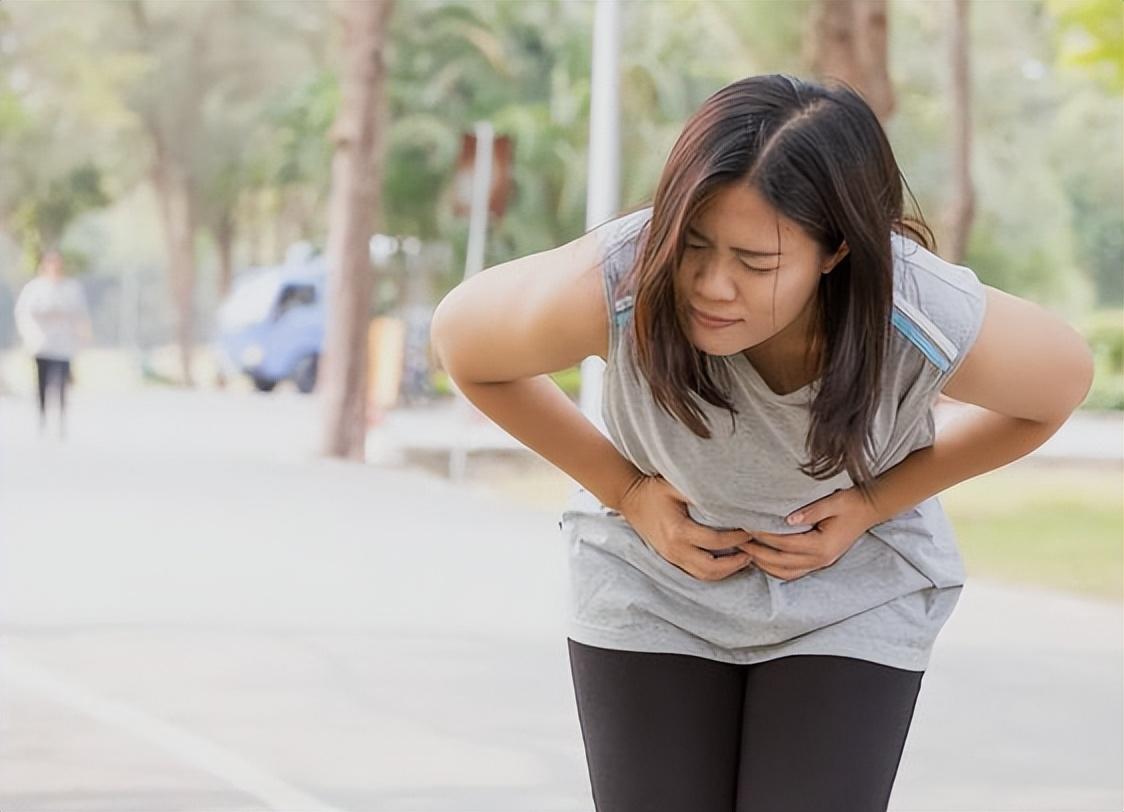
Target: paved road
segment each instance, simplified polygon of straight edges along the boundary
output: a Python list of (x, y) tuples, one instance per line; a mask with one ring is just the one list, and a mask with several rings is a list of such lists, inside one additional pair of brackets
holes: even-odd
[[(315, 459), (315, 403), (283, 392), (272, 396), (155, 390), (124, 396), (75, 393), (75, 416), (67, 443), (35, 439), (33, 417), (24, 399), (0, 398), (3, 541), (0, 558), (0, 809), (9, 812), (72, 810), (117, 812), (307, 810), (475, 812), (593, 810), (563, 641), (565, 561), (552, 514), (522, 509), (419, 472)], [(973, 578), (939, 645), (925, 682), (892, 801), (894, 811), (1119, 810), (1121, 808), (1121, 606), (1037, 590), (1015, 590)]]

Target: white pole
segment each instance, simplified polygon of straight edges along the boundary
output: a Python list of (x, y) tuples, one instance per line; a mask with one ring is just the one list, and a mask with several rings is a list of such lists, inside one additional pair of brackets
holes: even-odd
[[(487, 228), (489, 196), (492, 183), (492, 162), (494, 131), (489, 121), (475, 122), (474, 131), (476, 138), (473, 169), (468, 240), (466, 251), (464, 279), (483, 269)], [(475, 408), (467, 398), (457, 390), (457, 402), (460, 415), (458, 422), (461, 427), (452, 442), (449, 460), (449, 474), (452, 481), (462, 480), (466, 466), (468, 449), (468, 436), (471, 432)]]
[[(620, 196), (619, 160), (620, 147), (619, 130), (619, 65), (620, 9), (617, 0), (596, 0), (593, 39), (590, 124), (586, 222), (586, 230), (607, 220), (618, 211)], [(599, 357), (590, 356), (581, 363), (580, 406), (584, 415), (607, 434), (600, 414), (602, 381), (604, 363)]]
[(483, 269), (488, 216), (488, 201), (492, 180), (492, 162), (494, 131), (490, 122), (482, 121), (474, 123), (474, 131), (476, 136), (468, 240), (467, 246), (464, 279)]

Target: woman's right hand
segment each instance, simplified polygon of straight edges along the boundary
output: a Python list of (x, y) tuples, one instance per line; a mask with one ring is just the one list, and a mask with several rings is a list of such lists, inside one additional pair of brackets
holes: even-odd
[(696, 578), (707, 581), (721, 580), (753, 564), (752, 559), (742, 548), (732, 554), (716, 557), (709, 550), (726, 550), (748, 542), (753, 536), (744, 530), (716, 530), (694, 521), (686, 510), (689, 500), (661, 476), (641, 475), (633, 481), (620, 501), (618, 511), (647, 543), (664, 559)]

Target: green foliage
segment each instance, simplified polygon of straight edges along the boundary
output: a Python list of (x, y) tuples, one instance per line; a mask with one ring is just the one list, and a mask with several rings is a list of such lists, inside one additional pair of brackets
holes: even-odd
[(109, 199), (102, 187), (102, 175), (97, 167), (87, 164), (72, 168), (63, 175), (46, 180), (45, 188), (34, 194), (27, 194), (16, 204), (10, 218), (12, 229), (23, 249), (26, 264), (33, 265), (45, 249), (56, 247), (67, 226), (81, 213), (107, 205)]
[(37, 64), (31, 53), (36, 38), (18, 29), (9, 8), (0, 17), (0, 75), (8, 78), (0, 87), (0, 163), (3, 167), (3, 182), (0, 186), (0, 225), (16, 243), (20, 255), (21, 275), (31, 274), (43, 250), (57, 245), (66, 229), (80, 214), (107, 205), (110, 198), (104, 187), (104, 175), (88, 144), (76, 139), (81, 126), (74, 113), (64, 105), (48, 112), (44, 104), (53, 97), (51, 93), (36, 93), (31, 68)]
[[(1076, 318), (1095, 304), (1119, 307), (1118, 289), (1124, 257), (1120, 244), (1120, 223), (1124, 221), (1121, 156), (1124, 119), (1118, 98), (1074, 71), (1059, 69), (1053, 43), (1058, 20), (1042, 2), (971, 3), (971, 69), (972, 179), (976, 197), (976, 213), (965, 261), (987, 282)], [(947, 38), (950, 4), (936, 3), (890, 3), (891, 59), (899, 107), (888, 128), (896, 154), (927, 218), (941, 239), (952, 162), (947, 59), (934, 59), (932, 45)]]
[(1082, 325), (1082, 331), (1094, 354), (1096, 368), (1093, 386), (1084, 404), (1087, 408), (1124, 410), (1124, 310), (1104, 310), (1093, 313), (1085, 319)]
[(490, 264), (563, 242), (584, 230), (584, 171), (588, 97), (590, 8), (585, 4), (487, 2), (416, 2), (400, 5), (392, 22), (390, 65), (390, 112), (392, 127), (383, 185), (386, 228), (394, 232), (451, 238), (459, 249), (443, 285), (455, 284), (462, 266), (466, 224), (452, 214), (448, 192), (463, 133), (471, 132), (475, 121), (489, 119), (498, 133), (514, 139), (514, 194), (504, 218), (493, 221), (486, 262)]
[(1059, 65), (1079, 70), (1100, 82), (1109, 90), (1117, 94), (1124, 90), (1124, 5), (1118, 0), (1046, 0), (1046, 6), (1057, 21), (1055, 37)]
[[(163, 146), (191, 168), (202, 228), (232, 225), (242, 256), (268, 262), (292, 238), (324, 243), (332, 126), (338, 104), (339, 30), (329, 4), (231, 0), (200, 3), (139, 1), (68, 4), (63, 15), (52, 4), (0, 3), (0, 160), (5, 169), (0, 196), (0, 227), (10, 233), (35, 220), (63, 230), (91, 206), (75, 171), (96, 171), (104, 198), (119, 202), (150, 177), (153, 123), (173, 136)], [(1124, 190), (1119, 93), (1121, 8), (1118, 0), (1028, 0), (1020, 3), (971, 3), (973, 170), (978, 212), (965, 261), (986, 281), (1077, 318), (1092, 307), (1119, 307), (1124, 298)], [(503, 219), (492, 222), (485, 262), (492, 264), (562, 243), (584, 232), (593, 3), (555, 0), (399, 0), (387, 44), (388, 96), (380, 229), (452, 243), (456, 250), (433, 295), (461, 280), (467, 223), (452, 214), (448, 195), (462, 135), (482, 118), (515, 141), (514, 196)], [(807, 73), (803, 43), (812, 1), (736, 3), (726, 0), (665, 0), (621, 5), (621, 209), (651, 198), (670, 147), (687, 117), (716, 88), (747, 74), (777, 71)], [(948, 32), (948, 3), (890, 3), (890, 59), (899, 108), (887, 126), (896, 156), (938, 235), (950, 166), (948, 64), (940, 47)], [(56, 197), (73, 192), (79, 200), (67, 208)]]

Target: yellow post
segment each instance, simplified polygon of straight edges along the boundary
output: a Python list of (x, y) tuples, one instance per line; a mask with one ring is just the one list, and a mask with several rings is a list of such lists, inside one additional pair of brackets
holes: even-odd
[(393, 407), (398, 399), (404, 365), (405, 322), (402, 318), (378, 317), (371, 320), (368, 332), (368, 408), (369, 422), (376, 423), (384, 411)]

